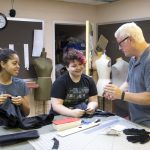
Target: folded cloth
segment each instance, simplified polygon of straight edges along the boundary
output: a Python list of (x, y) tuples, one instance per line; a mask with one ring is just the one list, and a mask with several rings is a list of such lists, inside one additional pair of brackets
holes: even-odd
[(87, 118), (91, 118), (95, 116), (98, 117), (105, 117), (114, 116), (116, 115), (110, 112), (104, 111), (102, 111), (98, 109), (92, 114), (84, 114), (83, 118), (84, 117)]
[[(98, 109), (92, 114), (86, 114), (86, 113), (82, 116), (85, 118), (91, 118), (95, 116), (100, 117), (105, 117), (114, 116), (116, 115), (110, 112), (104, 111)], [(78, 109), (76, 108), (80, 109), (85, 110), (87, 109), (87, 104), (84, 102), (81, 103), (74, 106), (74, 109)]]
[(149, 137), (150, 132), (149, 132), (144, 129), (139, 129), (131, 128), (129, 129), (124, 129), (123, 132), (124, 134), (128, 135), (127, 138), (128, 141), (134, 143), (141, 142), (139, 143), (143, 144), (147, 142), (150, 141), (150, 135)]
[(136, 135), (132, 136), (127, 136), (127, 140), (130, 142), (134, 143), (141, 142), (139, 143), (143, 144), (147, 142), (150, 141), (150, 136), (148, 135)]
[(146, 135), (150, 134), (150, 132), (149, 132), (144, 129), (139, 129), (131, 128), (129, 129), (124, 129), (123, 132), (124, 134), (129, 135)]
[(39, 135), (37, 130), (32, 130), (30, 131), (22, 132), (11, 134), (5, 135), (1, 135), (0, 138), (0, 146), (4, 146), (14, 144), (21, 142), (26, 141), (30, 139), (40, 138), (39, 137)]
[(22, 129), (32, 129), (39, 128), (45, 125), (51, 124), (54, 117), (54, 115), (50, 114), (42, 114), (37, 116), (29, 117), (23, 117), (20, 111), (19, 106), (18, 108), (17, 106), (16, 111), (18, 115), (18, 127)]

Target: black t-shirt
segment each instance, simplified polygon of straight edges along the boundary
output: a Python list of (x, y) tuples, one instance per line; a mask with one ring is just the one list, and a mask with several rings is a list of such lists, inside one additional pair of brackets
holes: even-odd
[(64, 105), (69, 106), (73, 106), (82, 102), (87, 102), (89, 97), (97, 95), (97, 89), (93, 79), (90, 77), (84, 74), (82, 74), (80, 81), (76, 83), (72, 81), (69, 75), (69, 73), (66, 73), (60, 77), (53, 83), (51, 97), (62, 99), (64, 100)]

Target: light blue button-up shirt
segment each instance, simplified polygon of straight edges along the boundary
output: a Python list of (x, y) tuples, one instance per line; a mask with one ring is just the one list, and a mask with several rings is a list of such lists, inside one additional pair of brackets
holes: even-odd
[[(131, 92), (135, 93), (146, 92), (150, 92), (150, 47), (148, 47), (144, 52), (140, 58), (141, 59), (136, 60), (135, 57), (132, 57), (129, 63), (129, 68), (127, 81), (128, 83), (128, 91)], [(135, 104), (129, 103), (129, 109), (132, 121), (150, 127), (150, 105), (148, 106)]]

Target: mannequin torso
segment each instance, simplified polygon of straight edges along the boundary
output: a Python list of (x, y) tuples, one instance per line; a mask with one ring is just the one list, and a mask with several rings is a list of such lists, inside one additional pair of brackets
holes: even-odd
[(37, 76), (37, 84), (39, 84), (39, 88), (35, 89), (35, 90), (34, 97), (35, 95), (35, 100), (50, 100), (51, 94), (51, 89), (52, 83), (51, 79), (52, 65), (52, 60), (48, 58), (46, 58), (46, 52), (44, 51), (42, 51), (40, 57), (33, 60), (33, 65), (35, 69)]
[(40, 58), (35, 59), (33, 62), (34, 67), (36, 71), (37, 76), (40, 77), (50, 77), (51, 76), (52, 68), (52, 60), (48, 58), (44, 58), (40, 57)]
[(109, 57), (104, 53), (98, 60), (97, 59), (95, 63), (96, 65), (98, 76), (98, 80), (97, 85), (98, 95), (101, 96), (102, 96), (102, 95), (104, 91), (104, 86), (110, 82), (110, 78), (111, 66), (111, 61)]
[[(117, 62), (113, 65), (112, 66), (112, 83), (118, 86), (120, 86), (126, 81), (128, 70), (128, 66), (129, 64), (120, 57), (121, 58), (117, 58), (116, 61)], [(127, 102), (118, 100), (114, 103), (116, 110), (115, 108), (115, 113), (118, 115), (123, 117), (128, 116), (128, 106)]]
[(96, 84), (98, 80), (98, 72), (97, 74), (96, 62), (95, 64), (96, 60), (97, 60), (101, 57), (102, 53), (100, 52), (98, 53), (97, 51), (97, 55), (96, 53), (92, 58), (92, 65), (91, 63), (92, 67), (92, 77), (94, 80)]
[(129, 64), (120, 57), (121, 58), (117, 58), (116, 61), (117, 62), (113, 65), (112, 66), (112, 82), (117, 85), (120, 86), (124, 81), (125, 83), (125, 81), (127, 77), (128, 70), (128, 66)]

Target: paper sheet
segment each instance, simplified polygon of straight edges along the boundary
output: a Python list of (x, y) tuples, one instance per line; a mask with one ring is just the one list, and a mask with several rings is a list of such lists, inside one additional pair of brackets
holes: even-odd
[(96, 48), (97, 51), (102, 51), (106, 50), (107, 44), (108, 44), (108, 40), (105, 36), (101, 34), (98, 41)]
[(25, 69), (28, 70), (29, 70), (29, 51), (28, 44), (24, 44), (24, 59)]
[(34, 30), (34, 36), (33, 47), (32, 56), (35, 57), (39, 57), (43, 48), (43, 30)]
[(9, 49), (14, 50), (14, 44), (9, 44)]

